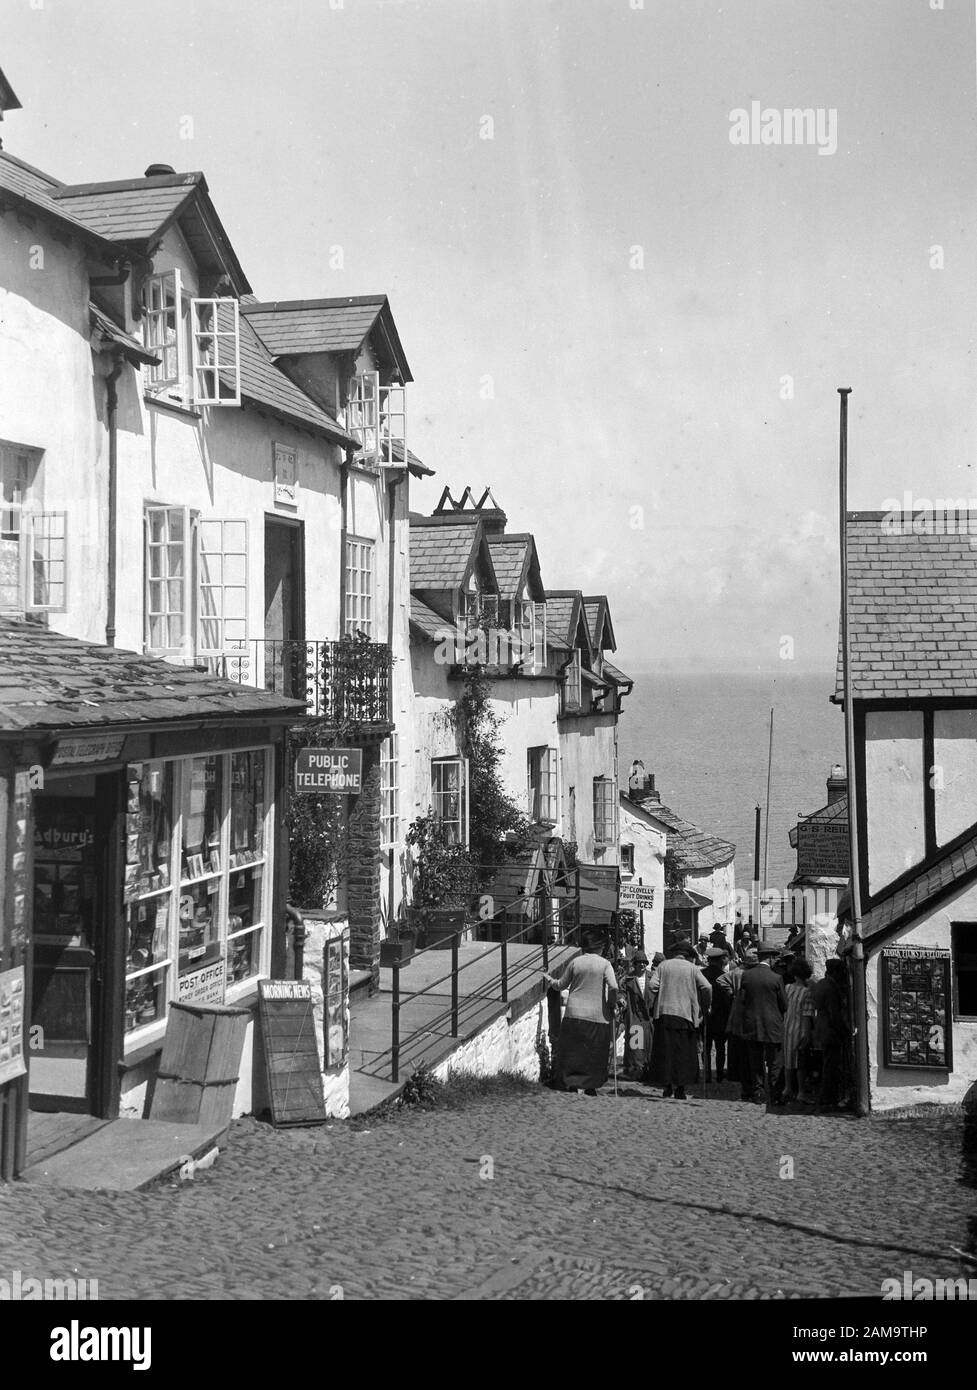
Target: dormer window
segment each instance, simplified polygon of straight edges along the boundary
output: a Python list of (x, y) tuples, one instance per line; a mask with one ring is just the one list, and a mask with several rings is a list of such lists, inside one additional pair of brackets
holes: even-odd
[(405, 391), (402, 385), (395, 383), (381, 385), (378, 371), (369, 371), (358, 374), (352, 381), (346, 415), (346, 427), (359, 443), (361, 456), (357, 461), (373, 468), (403, 466), (407, 460), (406, 439)]
[(581, 654), (579, 649), (575, 649), (564, 670), (562, 690), (562, 712), (566, 713), (580, 710), (582, 703), (582, 677)]
[(239, 305), (235, 298), (198, 298), (185, 294), (179, 269), (148, 277), (143, 290), (143, 345), (161, 359), (158, 365), (146, 368), (148, 390), (154, 395), (184, 404), (215, 406), (240, 406), (240, 350)]

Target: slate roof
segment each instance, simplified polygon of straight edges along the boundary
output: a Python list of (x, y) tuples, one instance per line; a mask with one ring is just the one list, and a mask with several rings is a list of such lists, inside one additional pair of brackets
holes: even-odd
[(0, 71), (0, 111), (6, 111), (16, 109), (21, 109), (21, 104), (1, 69)]
[(573, 627), (579, 610), (577, 606), (582, 596), (581, 591), (546, 591), (547, 617), (547, 630), (571, 647), (574, 643), (575, 634)]
[(974, 836), (934, 863), (930, 867), (869, 911), (862, 919), (862, 936), (865, 941), (887, 935), (928, 908), (947, 893), (963, 887), (977, 876), (977, 836)]
[(789, 841), (792, 848), (796, 848), (799, 824), (824, 823), (842, 820), (847, 824), (848, 820), (848, 796), (844, 795), (805, 818), (789, 830)]
[(735, 857), (735, 845), (716, 836), (708, 834), (659, 802), (644, 804), (641, 793), (624, 792), (626, 797), (662, 823), (666, 828), (666, 849), (674, 854), (677, 868), (683, 872), (698, 872), (723, 866)]
[(712, 899), (691, 890), (680, 888), (666, 888), (664, 896), (664, 909), (674, 911), (691, 908), (697, 911), (712, 904)]
[(0, 151), (0, 205), (9, 200), (13, 200), (54, 220), (58, 225), (69, 228), (101, 251), (106, 258), (115, 258), (118, 249), (94, 232), (87, 224), (79, 220), (69, 208), (60, 206), (54, 195), (60, 186), (58, 181), (17, 159), (6, 151)]
[(602, 667), (602, 674), (618, 685), (624, 685), (633, 686), (634, 682), (633, 679), (622, 672), (609, 661), (605, 660)]
[(412, 518), (410, 526), (410, 582), (412, 590), (450, 590), (461, 586), (465, 581), (473, 554), (483, 534), (480, 526), (469, 521), (460, 521), (454, 524), (432, 523), (426, 518)]
[(607, 598), (603, 595), (584, 597), (582, 599), (585, 616), (592, 645), (595, 651), (615, 650), (616, 646)]
[[(977, 697), (977, 550), (971, 548), (971, 537), (977, 537), (977, 513), (932, 512), (931, 534), (910, 533), (911, 519), (882, 526), (891, 513), (849, 513), (846, 528), (849, 586), (849, 622), (852, 689), (854, 699), (909, 699), (929, 697)], [(844, 699), (839, 645), (834, 701), (841, 703)]]
[(305, 716), (305, 703), (244, 686), (156, 658), (80, 641), (35, 624), (0, 616), (0, 733), (132, 725), (217, 717), (228, 720), (243, 717), (255, 719)]
[(386, 295), (291, 301), (249, 302), (242, 306), (271, 353), (276, 356), (323, 352), (356, 352), (369, 335), (374, 334), (379, 340), (378, 345), (398, 367), (405, 382), (413, 381)]
[(94, 304), (89, 303), (90, 325), (106, 339), (120, 347), (127, 360), (133, 365), (148, 364), (157, 364), (160, 360), (157, 356), (146, 350), (138, 340), (128, 334)]
[(419, 599), (412, 595), (410, 607), (410, 624), (424, 636), (433, 641), (441, 640), (452, 631), (450, 625), (446, 620), (436, 613)]
[(247, 319), (242, 316), (240, 322), (241, 397), (294, 424), (323, 433), (333, 442), (346, 447), (356, 447), (357, 441), (275, 366), (270, 355)]

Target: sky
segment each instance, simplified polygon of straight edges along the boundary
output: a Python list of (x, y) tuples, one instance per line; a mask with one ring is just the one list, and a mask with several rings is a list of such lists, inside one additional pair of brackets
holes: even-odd
[[(256, 294), (268, 300), (387, 293), (414, 377), (408, 396), (410, 446), (437, 475), (412, 489), (416, 509), (432, 510), (443, 489), (491, 488), (514, 530), (535, 533), (545, 586), (608, 593), (622, 667), (833, 673), (838, 611), (838, 386), (851, 386), (849, 506), (874, 511), (901, 497), (976, 497), (974, 356), (977, 292), (974, 207), (976, 98), (974, 0), (642, 0), (168, 0), (2, 0), (2, 67), (23, 105), (0, 129), (5, 149), (69, 183), (138, 177), (151, 161), (204, 171), (216, 206)], [(809, 142), (777, 142), (773, 114), (800, 107), (821, 115)], [(769, 143), (733, 143), (753, 102)]]

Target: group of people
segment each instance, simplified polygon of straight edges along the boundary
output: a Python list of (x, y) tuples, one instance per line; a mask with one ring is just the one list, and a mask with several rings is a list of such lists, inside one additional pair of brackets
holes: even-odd
[(623, 1076), (661, 1088), (664, 1096), (682, 1100), (700, 1079), (739, 1082), (741, 1100), (780, 1106), (792, 1103), (823, 1113), (838, 1110), (849, 1100), (850, 1072), (847, 1057), (850, 1036), (846, 968), (840, 958), (827, 961), (825, 977), (815, 982), (808, 960), (742, 932), (734, 949), (721, 926), (695, 944), (682, 932), (672, 934), (664, 954), (658, 953), (652, 962), (640, 948), (615, 972), (599, 932), (583, 938), (583, 951), (556, 977), (545, 976), (552, 986), (569, 994), (554, 1054), (555, 1079), (564, 1089), (594, 1094), (606, 1082), (613, 1059), (619, 1019), (625, 1024)]

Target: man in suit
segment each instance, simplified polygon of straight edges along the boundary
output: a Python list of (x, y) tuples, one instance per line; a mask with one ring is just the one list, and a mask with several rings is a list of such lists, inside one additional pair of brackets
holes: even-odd
[(763, 1103), (765, 1089), (770, 1100), (774, 1100), (773, 1081), (777, 1074), (777, 1059), (783, 1037), (783, 1021), (787, 1006), (785, 989), (782, 977), (769, 967), (771, 959), (777, 955), (779, 948), (771, 943), (761, 942), (758, 949), (759, 963), (744, 972), (740, 985), (742, 996), (740, 1034), (745, 1043), (746, 1057), (746, 1071), (750, 1081), (750, 1099), (756, 1103)]

